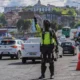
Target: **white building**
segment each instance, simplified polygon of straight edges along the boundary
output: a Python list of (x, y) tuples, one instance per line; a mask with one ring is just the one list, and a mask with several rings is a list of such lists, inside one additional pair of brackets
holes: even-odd
[(49, 4), (46, 6), (47, 5), (42, 5), (40, 0), (38, 0), (38, 3), (33, 6), (32, 11), (37, 12), (35, 11), (43, 12), (52, 11), (52, 10), (54, 6), (53, 6)]
[(4, 13), (10, 12), (13, 11), (17, 12), (22, 10), (23, 7), (16, 7), (18, 6), (8, 7), (8, 6), (4, 8)]

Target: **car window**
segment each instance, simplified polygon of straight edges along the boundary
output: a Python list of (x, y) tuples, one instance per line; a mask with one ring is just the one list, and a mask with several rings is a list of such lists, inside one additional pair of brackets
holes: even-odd
[(18, 44), (20, 44), (18, 40), (17, 43)]
[(1, 45), (10, 45), (15, 44), (15, 41), (1, 41)]
[(71, 46), (73, 44), (70, 42), (66, 42), (62, 43), (62, 46)]

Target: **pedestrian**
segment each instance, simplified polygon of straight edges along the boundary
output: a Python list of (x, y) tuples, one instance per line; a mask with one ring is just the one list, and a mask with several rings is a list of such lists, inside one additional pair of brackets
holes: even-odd
[(53, 50), (55, 47), (55, 43), (56, 45), (55, 41), (56, 42), (54, 38), (53, 39), (53, 35), (51, 31), (49, 30), (50, 26), (50, 22), (48, 20), (44, 20), (43, 22), (44, 30), (42, 33), (41, 40), (42, 38), (41, 43), (41, 45), (40, 50), (42, 54), (41, 68), (41, 76), (38, 78), (41, 79), (45, 78), (45, 73), (47, 66), (46, 68), (46, 63), (48, 60), (50, 67), (49, 65), (50, 75), (50, 79), (54, 78), (54, 63), (53, 58), (54, 58), (53, 54)]

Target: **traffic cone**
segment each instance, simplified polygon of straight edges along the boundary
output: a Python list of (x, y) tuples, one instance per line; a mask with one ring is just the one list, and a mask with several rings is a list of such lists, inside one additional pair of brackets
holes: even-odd
[(78, 55), (78, 60), (80, 60), (80, 52)]
[(76, 70), (80, 70), (80, 52), (78, 55), (78, 61), (77, 65)]

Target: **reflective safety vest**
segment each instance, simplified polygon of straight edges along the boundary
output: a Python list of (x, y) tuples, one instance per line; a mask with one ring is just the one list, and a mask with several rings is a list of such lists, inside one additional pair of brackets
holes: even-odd
[(44, 34), (44, 39), (42, 34), (42, 37), (41, 44), (48, 45), (48, 44), (52, 44), (56, 45), (56, 41), (55, 40), (50, 34), (50, 32), (45, 32)]
[(41, 28), (37, 23), (36, 25), (36, 31), (40, 34), (36, 34), (36, 36), (41, 36)]
[(55, 39), (53, 37), (53, 42), (55, 47), (57, 44)]
[(36, 28), (37, 32), (41, 32), (41, 29), (39, 25), (37, 24), (36, 23)]

